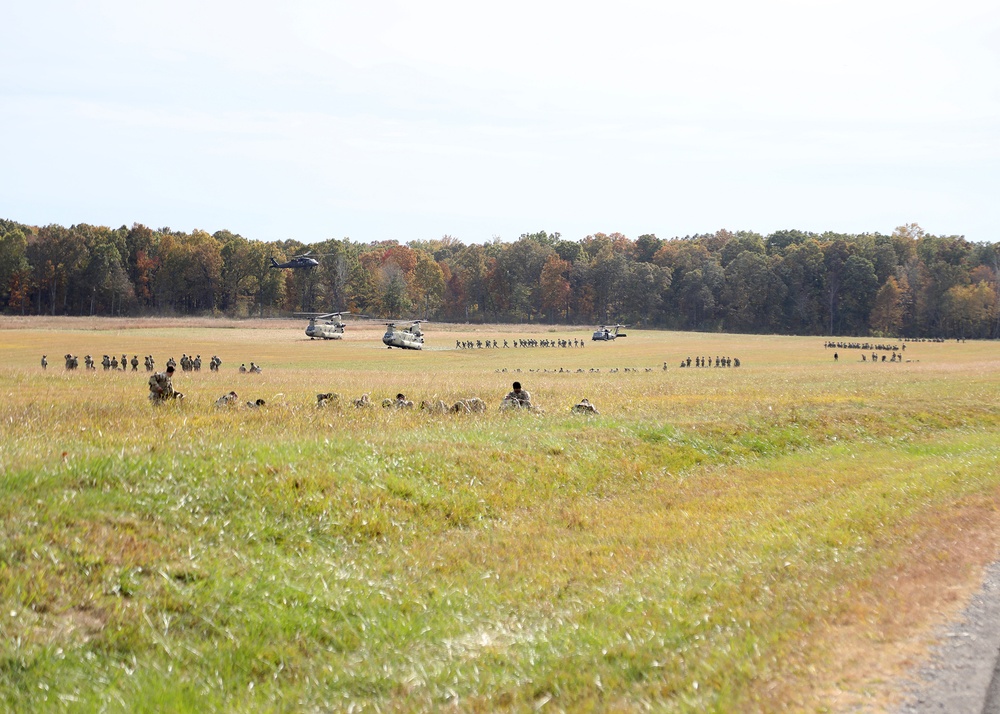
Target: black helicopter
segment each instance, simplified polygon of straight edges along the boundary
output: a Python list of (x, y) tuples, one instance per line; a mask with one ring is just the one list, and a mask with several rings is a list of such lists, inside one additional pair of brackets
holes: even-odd
[[(293, 257), (284, 263), (278, 263), (272, 256), (271, 261), (271, 268), (279, 268), (306, 269), (315, 267), (319, 265), (319, 261), (313, 256), (312, 251), (307, 251), (306, 253)], [(316, 257), (323, 257), (321, 255)]]

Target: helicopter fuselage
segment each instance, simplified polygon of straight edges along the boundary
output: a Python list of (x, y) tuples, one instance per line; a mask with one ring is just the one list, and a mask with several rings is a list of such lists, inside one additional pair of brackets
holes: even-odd
[(409, 329), (396, 329), (390, 326), (383, 335), (382, 342), (389, 348), (395, 347), (405, 349), (421, 350), (423, 346), (423, 338), (422, 334), (410, 331)]
[(619, 337), (627, 337), (626, 333), (620, 332), (617, 326), (613, 330), (602, 326), (593, 333), (592, 337), (592, 341), (612, 341)]
[(315, 321), (311, 321), (305, 332), (306, 335), (314, 339), (319, 338), (329, 340), (338, 340), (343, 339), (345, 325), (341, 323), (316, 324)]

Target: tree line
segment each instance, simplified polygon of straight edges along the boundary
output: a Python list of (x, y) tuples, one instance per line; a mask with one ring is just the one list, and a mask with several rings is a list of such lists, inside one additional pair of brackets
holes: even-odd
[[(585, 324), (616, 322), (673, 329), (759, 333), (991, 338), (1000, 337), (1000, 244), (970, 242), (959, 236), (929, 236), (916, 224), (901, 226), (890, 235), (822, 233), (788, 230), (765, 235), (747, 231), (726, 231), (666, 239), (649, 234), (633, 239), (618, 233), (589, 235), (575, 242), (547, 232), (524, 234), (514, 242), (465, 243), (451, 236), (431, 240), (360, 242), (337, 238), (307, 245), (295, 240), (260, 242), (229, 232), (155, 230), (139, 224), (117, 228), (86, 225), (35, 227), (0, 219), (0, 310), (19, 315), (183, 315), (276, 316), (298, 311), (348, 311), (386, 318), (419, 318), (450, 321)], [(310, 251), (320, 263), (312, 269), (274, 269), (270, 263)]]

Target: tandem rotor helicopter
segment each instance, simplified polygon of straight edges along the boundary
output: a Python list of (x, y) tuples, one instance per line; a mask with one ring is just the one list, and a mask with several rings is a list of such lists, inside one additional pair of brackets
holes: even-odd
[(592, 335), (592, 341), (612, 341), (619, 337), (627, 337), (626, 333), (620, 331), (620, 329), (628, 325), (617, 324), (616, 325), (610, 326), (601, 325)]
[(311, 339), (338, 340), (343, 339), (346, 323), (341, 321), (341, 316), (352, 314), (345, 311), (328, 313), (296, 313), (295, 317), (309, 317), (309, 323), (304, 333)]
[(403, 349), (408, 349), (421, 350), (424, 342), (422, 331), (419, 324), (425, 320), (418, 320), (411, 321), (408, 327), (397, 327), (397, 322), (389, 322), (385, 323), (387, 327), (386, 331), (382, 339), (383, 343), (390, 349), (396, 347)]

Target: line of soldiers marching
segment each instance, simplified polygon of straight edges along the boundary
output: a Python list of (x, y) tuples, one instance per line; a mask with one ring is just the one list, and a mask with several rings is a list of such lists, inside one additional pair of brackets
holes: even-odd
[(545, 347), (585, 347), (585, 342), (575, 338), (571, 340), (567, 339), (516, 339), (509, 342), (504, 338), (502, 348), (495, 339), (479, 340), (456, 340), (456, 349), (479, 349)]

